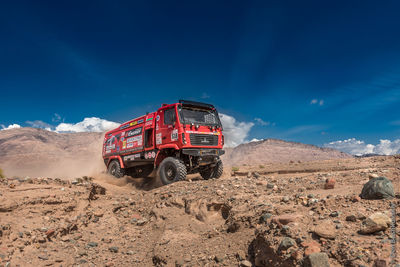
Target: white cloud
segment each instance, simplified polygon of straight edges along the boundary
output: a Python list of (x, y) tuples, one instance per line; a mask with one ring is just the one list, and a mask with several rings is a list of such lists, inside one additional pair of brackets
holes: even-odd
[(234, 117), (224, 114), (220, 114), (221, 123), (222, 123), (224, 130), (225, 141), (225, 145), (228, 147), (233, 147), (245, 142), (246, 139), (251, 129), (254, 125), (254, 123), (250, 122), (238, 122)]
[(265, 121), (260, 118), (254, 118), (254, 119), (258, 125), (265, 126), (267, 126), (271, 124), (269, 121)]
[(322, 99), (312, 99), (310, 103), (311, 105), (318, 104), (319, 106), (323, 106), (324, 104), (324, 100)]
[(351, 154), (356, 155), (373, 154), (388, 155), (392, 155), (400, 153), (400, 139), (392, 141), (388, 140), (380, 140), (380, 143), (376, 145), (371, 144), (367, 144), (363, 141), (358, 140), (353, 138), (347, 140), (331, 142), (323, 146), (327, 147), (332, 148)]
[(254, 142), (258, 142), (263, 140), (265, 139), (261, 139), (253, 138), (253, 139), (249, 141), (249, 143)]
[(54, 115), (52, 119), (52, 122), (62, 122), (60, 121), (64, 122), (64, 120), (59, 114), (55, 113), (54, 113)]
[(37, 120), (33, 121), (26, 121), (27, 124), (34, 128), (40, 128), (48, 130), (51, 130), (53, 126), (47, 123), (40, 120)]
[(60, 123), (55, 129), (56, 132), (103, 132), (117, 127), (121, 124), (115, 122), (109, 121), (95, 117), (91, 117), (89, 118), (84, 118), (84, 120), (80, 122), (74, 124), (70, 123)]
[(0, 130), (7, 130), (12, 129), (21, 128), (21, 126), (17, 124), (13, 124), (9, 125), (8, 127), (6, 127), (3, 125), (1, 125), (2, 129)]

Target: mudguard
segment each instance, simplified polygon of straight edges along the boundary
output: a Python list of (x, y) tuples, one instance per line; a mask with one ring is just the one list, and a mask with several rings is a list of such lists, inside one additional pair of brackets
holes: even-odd
[(122, 159), (119, 155), (113, 155), (115, 156), (111, 156), (108, 158), (107, 167), (107, 169), (109, 165), (112, 160), (117, 159), (118, 159), (120, 164), (121, 168), (125, 168), (124, 163)]

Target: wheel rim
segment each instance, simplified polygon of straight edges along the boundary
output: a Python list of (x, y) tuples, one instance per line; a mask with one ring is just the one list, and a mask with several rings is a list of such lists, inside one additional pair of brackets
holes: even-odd
[(111, 168), (111, 175), (115, 176), (116, 172), (116, 166), (114, 163), (113, 166)]
[(167, 167), (166, 165), (165, 174), (166, 178), (170, 181), (173, 181), (175, 178), (176, 174), (176, 170), (172, 165), (168, 165)]

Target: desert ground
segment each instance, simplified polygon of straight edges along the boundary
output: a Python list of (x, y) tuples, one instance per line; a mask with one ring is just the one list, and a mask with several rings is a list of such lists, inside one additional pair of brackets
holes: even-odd
[[(388, 215), (392, 222), (400, 220), (400, 156), (381, 156), (362, 158), (345, 157), (326, 160), (280, 162), (250, 165), (246, 163), (228, 167), (222, 179), (204, 180), (196, 175), (189, 176), (187, 180), (162, 187), (156, 178), (132, 179), (127, 177), (118, 179), (102, 174), (66, 178), (48, 177), (6, 176), (0, 183), (0, 266), (329, 266), (388, 266), (395, 260), (400, 264), (400, 231), (398, 223), (367, 234), (359, 232), (368, 217), (378, 212)], [(396, 195), (394, 199), (366, 200), (358, 197), (365, 183), (376, 176), (385, 176), (393, 183)], [(397, 258), (393, 253), (397, 248)], [(397, 243), (392, 243), (396, 236)]]

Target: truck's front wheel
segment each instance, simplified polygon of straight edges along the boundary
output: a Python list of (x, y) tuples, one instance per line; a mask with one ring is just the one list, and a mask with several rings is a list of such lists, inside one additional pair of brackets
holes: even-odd
[(165, 185), (169, 184), (186, 179), (187, 171), (186, 167), (182, 161), (176, 158), (172, 157), (166, 157), (161, 163), (159, 169), (159, 174), (161, 182)]
[(223, 164), (221, 160), (219, 158), (215, 166), (210, 168), (208, 168), (202, 171), (200, 171), (200, 175), (201, 175), (203, 179), (207, 180), (212, 178), (216, 178), (217, 179), (221, 177), (223, 173)]
[(113, 160), (109, 165), (107, 171), (110, 174), (116, 177), (116, 178), (120, 178), (124, 176), (125, 174), (125, 173), (124, 169), (122, 169), (118, 160)]

